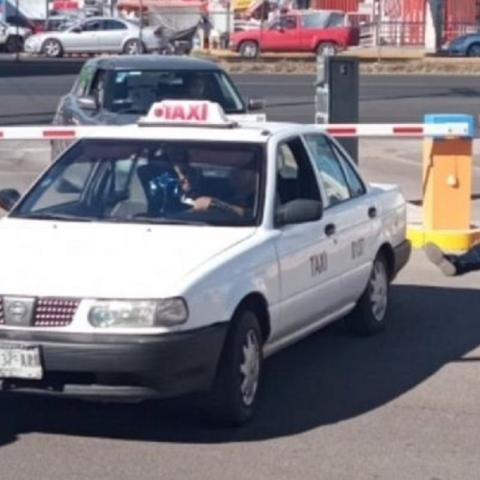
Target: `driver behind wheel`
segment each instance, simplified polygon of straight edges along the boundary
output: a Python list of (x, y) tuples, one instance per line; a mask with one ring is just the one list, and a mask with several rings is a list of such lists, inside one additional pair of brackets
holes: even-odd
[(256, 188), (257, 176), (255, 171), (247, 168), (233, 170), (228, 182), (229, 198), (219, 198), (201, 193), (202, 182), (199, 181), (199, 172), (190, 165), (186, 151), (175, 151), (173, 155), (169, 152), (169, 156), (178, 179), (182, 193), (180, 201), (186, 205), (190, 205), (194, 211), (207, 211), (216, 208), (233, 213), (239, 216), (243, 217), (253, 210), (254, 201)]

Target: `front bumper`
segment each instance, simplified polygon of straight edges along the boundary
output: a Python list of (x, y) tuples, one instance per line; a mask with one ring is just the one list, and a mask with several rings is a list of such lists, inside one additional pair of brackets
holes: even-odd
[(24, 45), (24, 52), (29, 53), (34, 53), (32, 54), (40, 53), (41, 49), (41, 44), (33, 44), (28, 42), (28, 40), (27, 40)]
[(410, 240), (405, 240), (394, 248), (394, 268), (393, 277), (395, 277), (400, 270), (407, 264), (410, 257), (412, 248)]
[(212, 386), (227, 330), (228, 322), (222, 322), (209, 327), (187, 332), (151, 336), (147, 335), (102, 335), (21, 331), (0, 331), (0, 345), (8, 343), (36, 346), (40, 346), (44, 376), (43, 380), (0, 379), (0, 389), (4, 391), (93, 399), (115, 399), (138, 400), (149, 398), (165, 398), (207, 390)]

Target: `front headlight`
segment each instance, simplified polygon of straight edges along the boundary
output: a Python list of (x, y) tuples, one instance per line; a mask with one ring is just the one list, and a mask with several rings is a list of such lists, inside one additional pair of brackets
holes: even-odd
[(88, 320), (91, 325), (97, 328), (140, 328), (165, 327), (181, 324), (186, 322), (188, 317), (188, 308), (184, 298), (170, 298), (159, 300), (108, 300), (96, 301), (89, 311), (88, 316)]

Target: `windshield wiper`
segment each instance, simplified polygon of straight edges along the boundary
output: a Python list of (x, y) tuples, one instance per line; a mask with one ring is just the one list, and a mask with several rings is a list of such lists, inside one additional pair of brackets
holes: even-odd
[(77, 222), (75, 221), (82, 222), (90, 222), (95, 219), (91, 217), (85, 217), (66, 214), (58, 213), (49, 213), (43, 212), (45, 213), (38, 213), (22, 214), (12, 218), (32, 219), (47, 220), (53, 220), (66, 221)]

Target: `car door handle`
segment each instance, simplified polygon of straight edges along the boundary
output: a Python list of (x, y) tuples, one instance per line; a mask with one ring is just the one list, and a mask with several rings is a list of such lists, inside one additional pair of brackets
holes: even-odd
[(336, 231), (336, 226), (333, 224), (331, 223), (326, 225), (324, 231), (327, 236), (332, 236)]
[(368, 214), (369, 218), (373, 218), (377, 217), (377, 208), (375, 207), (370, 207), (368, 210)]

